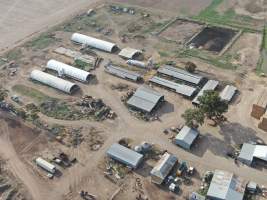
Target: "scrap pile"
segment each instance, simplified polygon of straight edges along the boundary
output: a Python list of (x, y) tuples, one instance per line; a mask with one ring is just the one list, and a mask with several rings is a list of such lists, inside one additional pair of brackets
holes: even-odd
[(15, 61), (11, 61), (9, 62), (8, 62), (1, 67), (2, 70), (6, 70), (8, 74), (8, 76), (15, 76), (19, 68), (19, 66)]
[(66, 129), (64, 135), (65, 136), (63, 140), (62, 139), (62, 143), (66, 144), (68, 146), (76, 147), (80, 145), (84, 140), (84, 137), (81, 131), (82, 131), (82, 128), (68, 128), (70, 129)]
[(76, 104), (76, 105), (80, 107), (81, 111), (82, 114), (87, 115), (93, 115), (96, 120), (100, 121), (109, 118), (109, 119), (113, 119), (117, 116), (116, 115), (111, 109), (111, 108), (104, 104), (104, 103), (101, 99), (97, 99), (91, 96), (87, 95), (86, 95), (80, 99)]
[(137, 12), (135, 10), (134, 8), (120, 7), (122, 6), (112, 5), (111, 4), (110, 9), (114, 14), (127, 13), (133, 15)]
[(47, 116), (62, 120), (77, 120), (94, 119), (98, 121), (104, 120), (108, 118), (113, 120), (116, 116), (116, 114), (112, 111), (110, 107), (106, 106), (101, 99), (97, 99), (91, 96), (86, 95), (80, 99), (73, 105), (63, 101), (57, 100), (52, 100), (43, 102), (40, 106), (40, 111)]
[(123, 83), (119, 83), (117, 84), (112, 84), (111, 87), (112, 90), (117, 90), (121, 92), (124, 91), (128, 91), (129, 89), (129, 85)]
[(90, 150), (95, 151), (99, 150), (102, 146), (104, 143), (104, 139), (102, 135), (100, 135), (100, 132), (102, 131), (98, 131), (96, 128), (92, 127), (92, 129), (91, 127), (88, 136), (87, 134), (85, 141), (86, 139), (86, 144), (87, 142), (90, 148)]

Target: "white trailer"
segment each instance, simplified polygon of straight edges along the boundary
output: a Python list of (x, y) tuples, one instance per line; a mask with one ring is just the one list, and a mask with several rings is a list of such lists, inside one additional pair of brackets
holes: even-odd
[(146, 64), (143, 62), (136, 60), (130, 60), (132, 59), (128, 60), (125, 62), (129, 65), (130, 65), (142, 68), (146, 68)]
[(52, 164), (45, 160), (40, 157), (38, 157), (35, 161), (38, 166), (50, 173), (53, 174), (56, 172), (56, 167)]

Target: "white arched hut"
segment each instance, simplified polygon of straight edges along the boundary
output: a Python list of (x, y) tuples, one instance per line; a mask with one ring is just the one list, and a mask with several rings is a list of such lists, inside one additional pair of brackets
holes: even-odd
[(88, 72), (77, 68), (66, 64), (55, 60), (49, 60), (47, 63), (46, 68), (49, 69), (56, 71), (57, 71), (59, 76), (64, 75), (65, 75), (76, 80), (84, 82), (88, 82), (90, 80), (91, 74)]
[(57, 77), (41, 71), (37, 70), (33, 70), (30, 75), (30, 77), (31, 79), (59, 90), (69, 94), (73, 94), (75, 91), (79, 90), (79, 86), (75, 84)]
[(77, 33), (74, 33), (71, 38), (72, 41), (76, 43), (89, 46), (103, 51), (110, 52), (114, 52), (117, 48), (116, 44), (102, 40), (92, 37)]

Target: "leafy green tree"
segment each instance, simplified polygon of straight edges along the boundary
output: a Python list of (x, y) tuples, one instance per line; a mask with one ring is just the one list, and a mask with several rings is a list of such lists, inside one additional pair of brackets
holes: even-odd
[(220, 97), (218, 91), (208, 90), (203, 92), (205, 93), (204, 94), (198, 98), (199, 102), (199, 109), (210, 119), (214, 118), (219, 119), (221, 116), (222, 118), (223, 113), (227, 112), (228, 108), (228, 106), (227, 102), (222, 100)]
[(182, 113), (182, 116), (185, 120), (186, 121), (185, 124), (190, 127), (193, 128), (197, 128), (198, 126), (203, 124), (204, 123), (205, 115), (200, 109), (196, 108), (192, 109), (187, 109), (183, 115)]

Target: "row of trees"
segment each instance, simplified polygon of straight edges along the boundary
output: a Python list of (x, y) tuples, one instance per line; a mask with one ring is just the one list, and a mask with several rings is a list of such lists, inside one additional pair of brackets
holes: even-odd
[(216, 91), (210, 90), (206, 91), (205, 91), (203, 95), (198, 98), (199, 102), (199, 106), (196, 108), (191, 109), (187, 109), (183, 115), (182, 113), (182, 116), (185, 120), (187, 126), (194, 128), (197, 128), (198, 126), (203, 124), (205, 120), (205, 118), (211, 119), (215, 121), (221, 120), (223, 116), (223, 113), (227, 112), (228, 108), (228, 106), (227, 102), (222, 100), (219, 95), (220, 94)]

